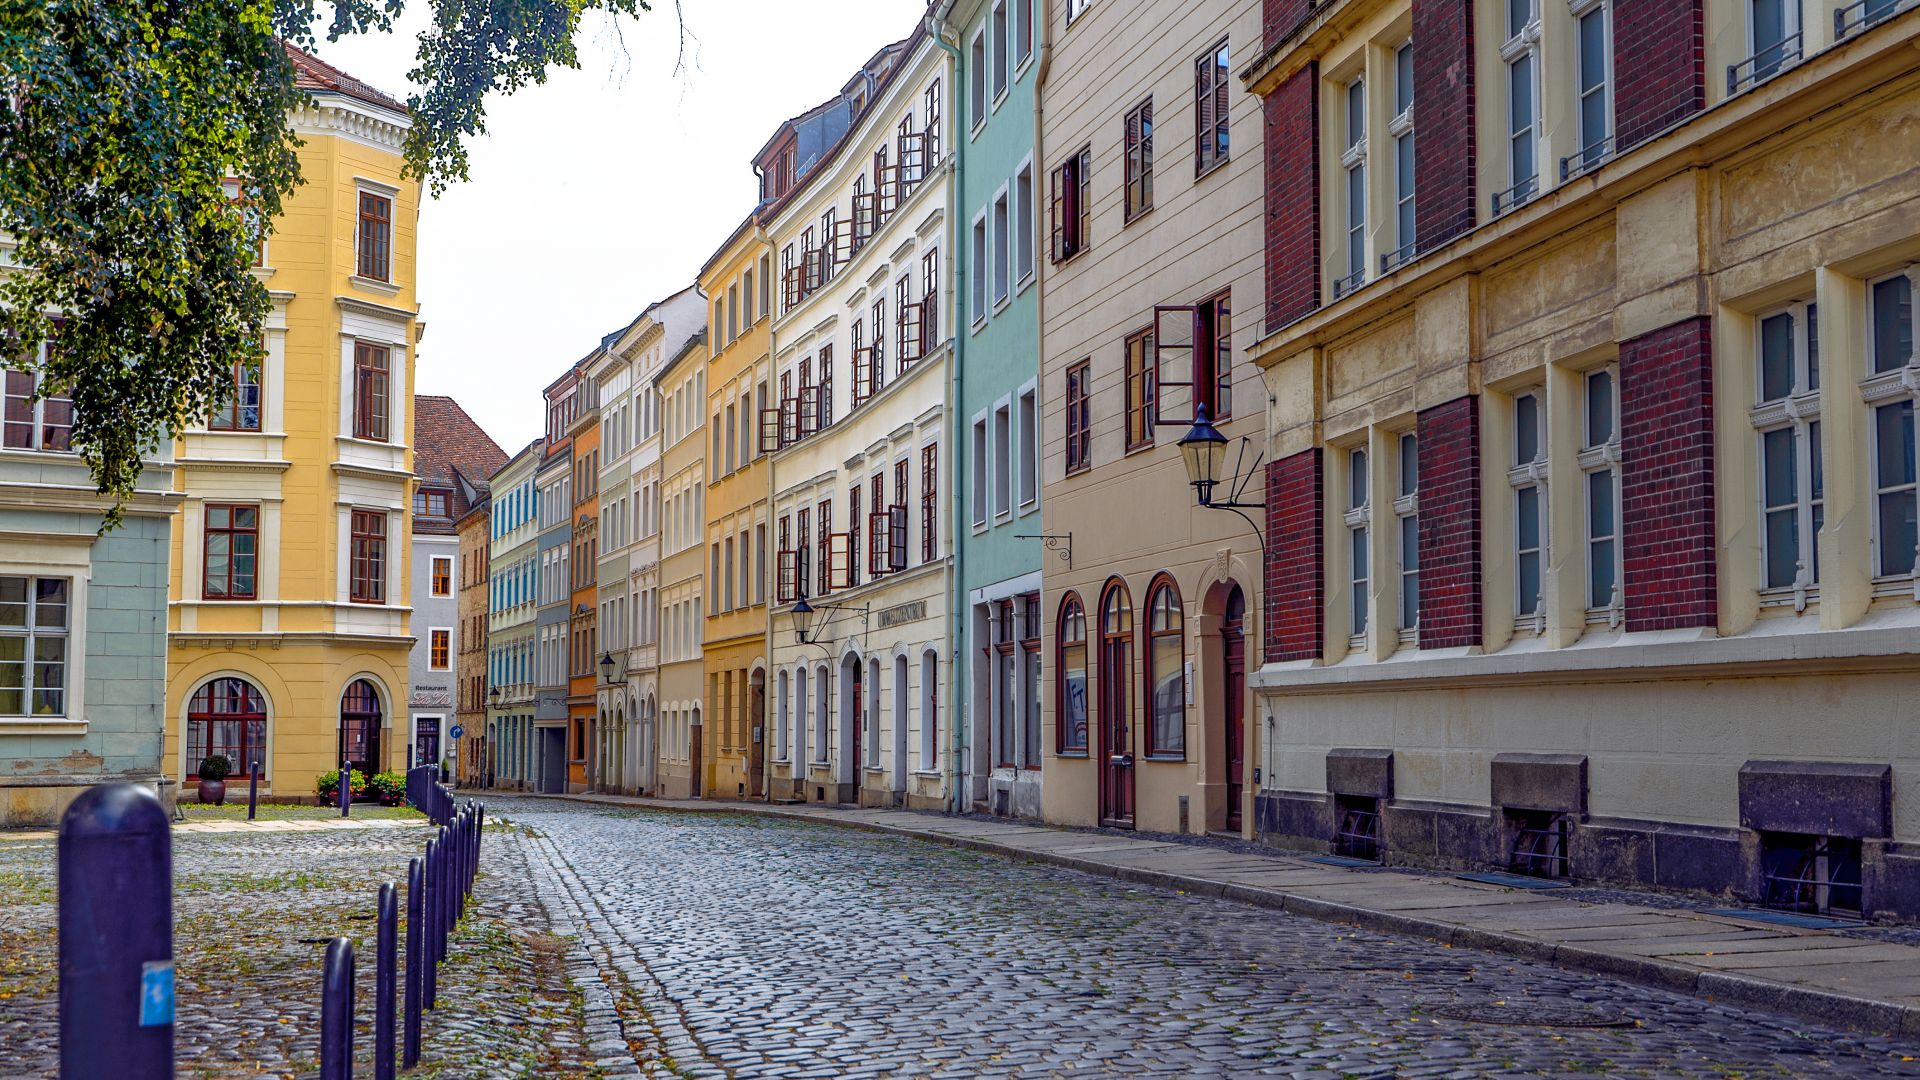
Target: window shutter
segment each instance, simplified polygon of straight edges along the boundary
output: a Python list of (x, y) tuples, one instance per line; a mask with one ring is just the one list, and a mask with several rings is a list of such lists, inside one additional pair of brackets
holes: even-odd
[(1049, 173), (1049, 246), (1051, 262), (1059, 263), (1065, 258), (1063, 192), (1066, 186), (1066, 167), (1062, 166)]

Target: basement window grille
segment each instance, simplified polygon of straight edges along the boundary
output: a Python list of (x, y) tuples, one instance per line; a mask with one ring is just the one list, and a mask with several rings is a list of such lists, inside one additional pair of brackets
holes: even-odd
[(1859, 839), (1778, 833), (1762, 833), (1762, 902), (1767, 908), (1807, 914), (1859, 917), (1863, 914), (1861, 843)]
[(1567, 878), (1571, 876), (1568, 854), (1569, 821), (1566, 815), (1544, 811), (1508, 810), (1507, 815), (1514, 837), (1509, 860), (1509, 868), (1512, 873), (1541, 878)]
[(1339, 820), (1334, 840), (1334, 854), (1356, 859), (1375, 860), (1380, 858), (1380, 825), (1379, 802), (1376, 798), (1336, 795), (1335, 807)]

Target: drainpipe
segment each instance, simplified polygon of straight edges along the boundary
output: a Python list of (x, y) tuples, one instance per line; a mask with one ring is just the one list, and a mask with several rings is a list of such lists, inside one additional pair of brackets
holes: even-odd
[[(1051, 31), (1052, 0), (1036, 0), (1035, 20), (1041, 34), (1037, 43), (1038, 59), (1034, 70), (1032, 158), (1035, 170), (1035, 191), (1039, 192), (1041, 184), (1050, 182), (1043, 136), (1044, 91), (1050, 71), (1053, 45)], [(1035, 407), (1037, 413), (1044, 416), (1047, 394), (1047, 383), (1044, 377), (1045, 280), (1051, 264), (1051, 251), (1044, 253), (1036, 251), (1034, 293), (1036, 329), (1036, 374)], [(1040, 558), (1042, 573), (1042, 611), (1046, 611), (1044, 570), (1048, 561), (1047, 554), (1043, 549)], [(1046, 522), (1046, 497), (1041, 483), (1042, 533), (1050, 532)], [(1035, 222), (1036, 233), (1051, 238), (1051, 229), (1043, 229)], [(1041, 800), (1044, 815), (1045, 782), (1043, 766)], [(1054, 626), (1057, 634), (1057, 624), (1043, 616), (1042, 627)], [(1047, 696), (1044, 688), (1041, 692), (1043, 715)], [(1042, 666), (1044, 671), (1049, 661), (1043, 657)], [(1036, 427), (1042, 426), (1037, 415)], [(1044, 678), (1041, 686), (1050, 685)], [(1056, 711), (1055, 724), (1060, 722)]]
[[(963, 717), (960, 709), (962, 680), (960, 672), (963, 651), (958, 648), (960, 619), (965, 606), (962, 535), (964, 526), (961, 499), (951, 499), (952, 594), (948, 614), (948, 637), (953, 688), (954, 717), (950, 724), (948, 781), (950, 812), (965, 813), (968, 795), (961, 790), (961, 758), (967, 744), (960, 735)], [(944, 430), (949, 466), (955, 476), (961, 475), (956, 437), (958, 408), (963, 384), (962, 356), (969, 318), (962, 316), (956, 283), (965, 273), (965, 265), (956, 257), (953, 272), (945, 275), (946, 309), (952, 313), (953, 329)], [(939, 29), (954, 7), (954, 0), (943, 0), (927, 20), (927, 29), (934, 43), (951, 58), (955, 74), (953, 102), (967, 102), (964, 84), (967, 73), (957, 46), (948, 42)], [(967, 125), (955, 123), (951, 154), (955, 167), (945, 210), (953, 249), (958, 249), (957, 201), (962, 197)]]

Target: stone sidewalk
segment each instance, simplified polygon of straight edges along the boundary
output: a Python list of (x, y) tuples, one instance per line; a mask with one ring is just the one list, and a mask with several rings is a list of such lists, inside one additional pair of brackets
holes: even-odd
[(1920, 1036), (1920, 948), (1831, 929), (1804, 929), (1692, 909), (1566, 899), (1553, 894), (1414, 871), (1329, 865), (1306, 856), (1253, 853), (1170, 839), (895, 810), (574, 795), (528, 796), (677, 811), (763, 814), (834, 823), (1071, 868), (1115, 879), (1230, 899), (1312, 918), (1538, 960), (1743, 1007), (1794, 1015), (1828, 1024), (1905, 1036)]

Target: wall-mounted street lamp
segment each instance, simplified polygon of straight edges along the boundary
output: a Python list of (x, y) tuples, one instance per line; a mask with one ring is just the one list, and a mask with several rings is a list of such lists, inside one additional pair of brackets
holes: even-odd
[(487, 698), (487, 703), (490, 708), (497, 708), (501, 705), (502, 694), (500, 688), (496, 686), (490, 689)]
[(810, 604), (804, 592), (786, 613), (797, 644), (803, 646), (811, 645), (827, 649), (820, 638), (835, 617), (842, 614), (851, 615), (856, 614), (862, 619), (864, 633), (869, 615), (869, 608), (865, 604), (856, 608), (846, 605), (826, 604), (817, 609)]
[[(1212, 424), (1207, 406), (1203, 402), (1195, 407), (1193, 423), (1178, 443), (1198, 505), (1203, 508), (1225, 510), (1236, 514), (1248, 522), (1261, 546), (1264, 560), (1266, 553), (1266, 541), (1258, 522), (1243, 511), (1266, 508), (1264, 501), (1242, 499), (1247, 487), (1258, 474), (1263, 454), (1256, 452), (1251, 463), (1246, 460), (1250, 440), (1242, 436), (1233, 472), (1223, 481), (1221, 473), (1227, 454), (1228, 439)], [(1225, 499), (1218, 497), (1218, 489), (1224, 481), (1228, 490)]]
[(598, 665), (601, 671), (603, 684), (610, 686), (615, 685), (614, 677), (616, 662), (609, 652), (603, 654)]

